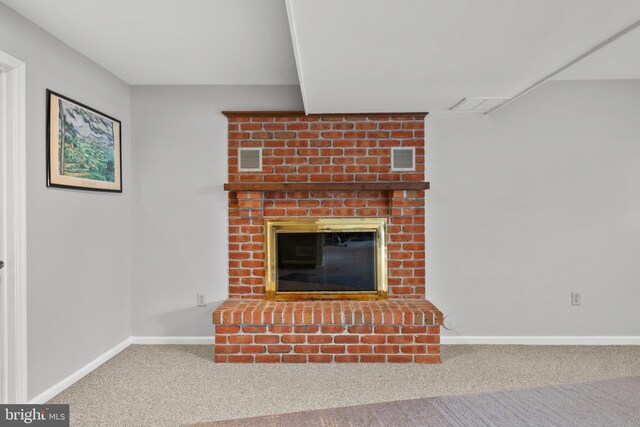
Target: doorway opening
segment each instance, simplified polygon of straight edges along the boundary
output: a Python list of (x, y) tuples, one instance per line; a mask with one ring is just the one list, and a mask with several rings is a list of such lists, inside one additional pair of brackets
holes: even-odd
[(27, 403), (27, 347), (26, 324), (26, 137), (26, 97), (25, 64), (0, 50), (0, 260), (2, 264), (0, 271), (0, 404)]

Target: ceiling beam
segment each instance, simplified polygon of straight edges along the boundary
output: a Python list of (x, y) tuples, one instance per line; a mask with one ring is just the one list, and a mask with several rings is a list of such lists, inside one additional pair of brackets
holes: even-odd
[(309, 112), (303, 77), (301, 62), (301, 57), (296, 28), (293, 11), (293, 0), (286, 0), (286, 7), (294, 53), (294, 58), (296, 65), (300, 89), (303, 103), (303, 107), (305, 112)]

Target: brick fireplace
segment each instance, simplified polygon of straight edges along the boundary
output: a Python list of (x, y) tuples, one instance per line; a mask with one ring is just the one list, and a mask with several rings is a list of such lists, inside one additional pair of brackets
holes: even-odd
[[(424, 182), (424, 113), (351, 115), (347, 114), (308, 115), (301, 112), (224, 112), (228, 119), (228, 183), (224, 185), (229, 194), (229, 299), (214, 311), (215, 339), (215, 362), (408, 362), (431, 363), (440, 361), (439, 331), (442, 313), (425, 299), (425, 230), (424, 199), (428, 183)], [(291, 293), (277, 301), (272, 287), (279, 278), (269, 275), (265, 260), (278, 258), (269, 252), (267, 221), (291, 220), (311, 223), (344, 219), (376, 221), (384, 226), (384, 253), (384, 275), (379, 270), (375, 277), (384, 279), (384, 292), (361, 292), (355, 296), (348, 292)], [(341, 230), (314, 230), (352, 234), (319, 237), (312, 241), (330, 243), (307, 244), (298, 255), (308, 263), (310, 255), (316, 270), (302, 266), (286, 277), (295, 277), (297, 287), (326, 263), (322, 256), (330, 246), (349, 246), (340, 240), (357, 240), (352, 246), (363, 245), (348, 227)], [(346, 278), (339, 264), (332, 277)]]

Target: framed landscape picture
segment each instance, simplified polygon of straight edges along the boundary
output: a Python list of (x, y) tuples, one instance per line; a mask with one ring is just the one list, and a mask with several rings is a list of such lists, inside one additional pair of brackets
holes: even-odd
[(47, 186), (99, 191), (122, 192), (121, 167), (121, 122), (94, 109), (47, 89)]

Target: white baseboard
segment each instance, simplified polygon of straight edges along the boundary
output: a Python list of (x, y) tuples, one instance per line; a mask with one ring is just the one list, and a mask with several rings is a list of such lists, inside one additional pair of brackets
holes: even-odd
[(490, 344), (513, 345), (640, 345), (640, 336), (451, 336), (441, 335), (441, 344)]
[[(640, 336), (441, 336), (441, 343), (454, 345), (459, 344), (492, 344), (515, 345), (640, 345)], [(214, 341), (213, 336), (209, 337), (195, 336), (190, 337), (176, 336), (156, 336), (154, 337), (131, 337), (132, 344), (149, 345), (213, 345)]]
[(165, 345), (169, 344), (178, 345), (213, 345), (214, 341), (213, 335), (211, 336), (162, 336), (140, 337), (131, 337), (132, 344), (151, 345)]
[(28, 402), (31, 404), (43, 404), (60, 393), (91, 372), (128, 347), (131, 343), (131, 338), (128, 338), (123, 341), (78, 370), (35, 397)]

